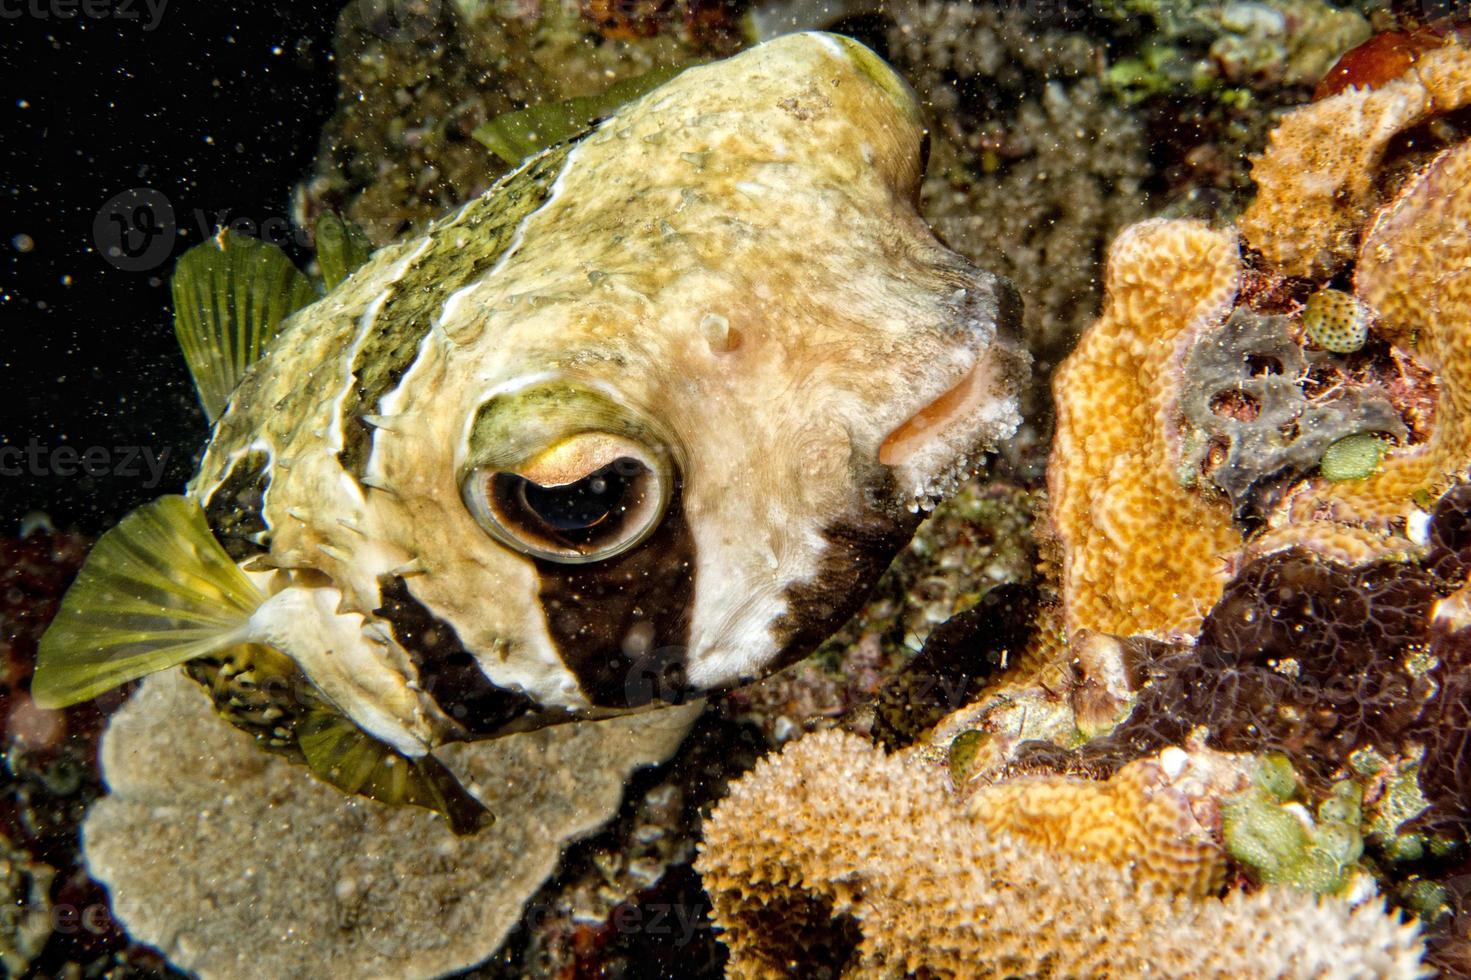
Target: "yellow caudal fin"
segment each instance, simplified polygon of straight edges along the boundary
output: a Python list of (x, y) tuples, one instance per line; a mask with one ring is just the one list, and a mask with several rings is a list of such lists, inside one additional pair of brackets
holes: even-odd
[(313, 284), (277, 246), (228, 230), (186, 251), (177, 264), (172, 280), (175, 331), (209, 421), (217, 420), (247, 370), (280, 327), (281, 321), (318, 298)]
[(249, 616), (265, 598), (216, 541), (198, 504), (179, 495), (161, 497), (135, 510), (97, 541), (40, 644), (31, 693), (40, 707), (58, 708), (84, 701), (124, 683), (242, 641)]
[(414, 805), (443, 814), (455, 834), (472, 834), (494, 820), (488, 810), (461, 786), (453, 774), (430, 754), (411, 760), (368, 734), (337, 712), (320, 708), (309, 713), (297, 731), (297, 740), (309, 767), (317, 777), (343, 791), (393, 805)]
[(332, 212), (323, 212), (316, 222), (314, 236), (318, 262), (324, 286), (329, 292), (347, 278), (371, 256), (373, 245), (361, 229)]

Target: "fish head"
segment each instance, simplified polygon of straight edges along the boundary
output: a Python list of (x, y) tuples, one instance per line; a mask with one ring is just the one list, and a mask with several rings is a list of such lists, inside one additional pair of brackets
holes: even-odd
[(913, 93), (876, 55), (854, 41), (822, 33), (785, 36), (725, 61), (691, 69), (603, 122), (569, 150), (547, 200), (524, 221), (495, 269), (451, 295), (383, 412), (393, 421), (376, 432), (368, 465), (377, 532), (423, 567), (395, 586), (448, 628), (492, 684), (571, 711), (627, 708), (748, 682), (808, 652), (852, 614), (927, 509), (1015, 429), (1028, 360), (1011, 336), (1021, 308), (1009, 283), (972, 265), (937, 241), (916, 210), (925, 130)]

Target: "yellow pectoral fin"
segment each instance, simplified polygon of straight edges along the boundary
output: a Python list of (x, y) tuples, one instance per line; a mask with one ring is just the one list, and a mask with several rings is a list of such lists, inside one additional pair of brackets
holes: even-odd
[(453, 774), (430, 754), (412, 760), (359, 729), (354, 723), (332, 710), (323, 708), (310, 711), (297, 732), (298, 741), (309, 767), (317, 777), (337, 788), (391, 805), (414, 805), (443, 814), (456, 835), (473, 834), (494, 820), (488, 810), (461, 786)]
[(31, 692), (39, 707), (58, 708), (84, 701), (124, 683), (242, 641), (249, 616), (265, 598), (216, 541), (197, 503), (171, 494), (137, 508), (98, 540), (41, 641)]

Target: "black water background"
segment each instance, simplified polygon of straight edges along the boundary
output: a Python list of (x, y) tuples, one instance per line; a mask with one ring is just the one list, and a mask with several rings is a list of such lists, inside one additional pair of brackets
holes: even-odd
[[(62, 18), (68, 0), (0, 0), (0, 161), (0, 470), (0, 537), (15, 534), (23, 514), (43, 510), (59, 527), (99, 533), (130, 509), (162, 493), (179, 491), (191, 473), (208, 432), (172, 333), (167, 280), (175, 258), (212, 229), (218, 213), (281, 226), (289, 216), (291, 188), (309, 169), (337, 90), (330, 44), (340, 0), (170, 0), (151, 31), (143, 0), (131, 3), (140, 19), (126, 20), (126, 0), (91, 1), (109, 16)], [(114, 195), (137, 187), (158, 190), (173, 208), (178, 237), (166, 236), (162, 259), (147, 270), (117, 269), (101, 255), (93, 232), (97, 216)], [(169, 453), (161, 481), (149, 487), (149, 468), (138, 461), (135, 474), (122, 465), (130, 448)], [(62, 475), (68, 456), (51, 457), (59, 447), (106, 449), (91, 456), (95, 474)], [(34, 242), (27, 252), (13, 244), (19, 234)]]

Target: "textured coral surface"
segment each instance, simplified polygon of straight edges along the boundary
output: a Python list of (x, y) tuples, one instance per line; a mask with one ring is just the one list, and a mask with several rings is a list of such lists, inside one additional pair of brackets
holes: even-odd
[(741, 780), (708, 821), (698, 866), (715, 906), (715, 920), (732, 952), (728, 977), (785, 977), (796, 963), (805, 971), (858, 978), (914, 974), (936, 977), (1186, 976), (1195, 977), (1414, 977), (1423, 975), (1418, 931), (1371, 902), (1357, 907), (1279, 888), (1199, 900), (1170, 896), (1108, 863), (1076, 859), (990, 830), (951, 800), (941, 772), (882, 753), (857, 736), (828, 731), (803, 738)]
[(1376, 88), (1352, 88), (1291, 113), (1271, 136), (1267, 150), (1252, 168), (1260, 192), (1240, 222), (1245, 237), (1282, 275), (1326, 277), (1353, 258), (1365, 220), (1382, 199), (1378, 173), (1394, 137), (1430, 117), (1452, 111), (1471, 103), (1471, 51), (1455, 42), (1425, 52), (1402, 76)]
[(1434, 426), (1427, 444), (1391, 453), (1382, 467), (1366, 480), (1335, 483), (1298, 504), (1299, 510), (1327, 506), (1341, 519), (1364, 520), (1402, 518), (1427, 497), (1437, 496), (1471, 461), (1471, 303), (1471, 141), (1445, 151), (1378, 216), (1366, 234), (1355, 275), (1358, 294), (1380, 317), (1379, 331), (1434, 371), (1439, 384)]
[(1191, 220), (1152, 220), (1127, 228), (1111, 246), (1105, 280), (1106, 298), (1103, 314), (1060, 368), (1053, 382), (1058, 424), (1049, 471), (1051, 517), (1064, 550), (1062, 581), (1068, 632), (1083, 628), (1119, 635), (1179, 636), (1192, 634), (1227, 580), (1223, 558), (1241, 547), (1241, 534), (1231, 525), (1229, 505), (1182, 487), (1163, 424), (1173, 410), (1171, 395), (1172, 354), (1182, 338), (1223, 321), (1235, 296), (1240, 270), (1235, 235)]
[(1215, 895), (1225, 880), (1226, 864), (1211, 814), (1213, 797), (1245, 788), (1247, 777), (1231, 760), (1202, 753), (1198, 759), (1176, 748), (1157, 758), (1137, 758), (1105, 780), (1090, 780), (1067, 776), (1022, 776), (984, 786), (971, 795), (968, 812), (994, 834), (1009, 833), (1050, 853), (1131, 868), (1137, 880), (1153, 882), (1160, 890), (1202, 898)]

